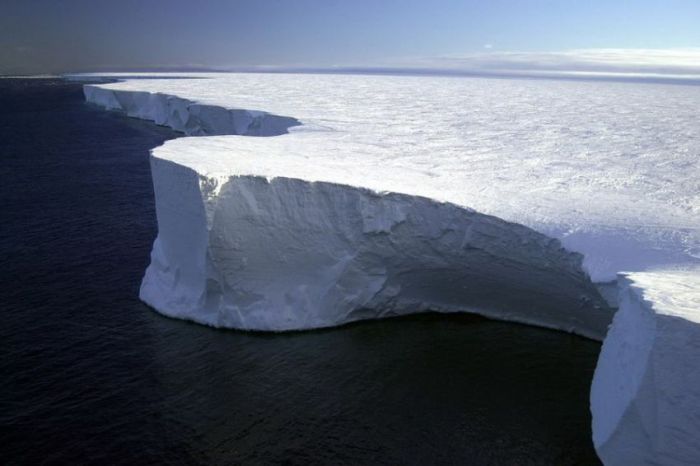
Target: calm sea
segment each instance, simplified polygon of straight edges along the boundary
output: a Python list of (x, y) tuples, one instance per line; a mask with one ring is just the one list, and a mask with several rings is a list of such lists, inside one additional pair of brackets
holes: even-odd
[(159, 316), (136, 298), (156, 228), (147, 150), (176, 135), (168, 130), (85, 105), (79, 84), (54, 80), (0, 79), (0, 464), (351, 464), (584, 465), (597, 463), (590, 439), (589, 388), (600, 344), (561, 333), (464, 315), (446, 316), (428, 315), (356, 324), (332, 330), (275, 335), (216, 330)]

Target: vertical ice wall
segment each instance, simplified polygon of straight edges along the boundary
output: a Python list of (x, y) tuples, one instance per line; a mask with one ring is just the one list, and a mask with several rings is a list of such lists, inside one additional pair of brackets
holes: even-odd
[(593, 439), (596, 450), (606, 465), (615, 466), (654, 464), (667, 466), (678, 465), (695, 465), (700, 463), (700, 315), (700, 269), (685, 269), (626, 274), (620, 277), (620, 307), (602, 347), (591, 390), (591, 409), (593, 417)]
[(157, 148), (152, 159), (159, 232), (141, 291), (142, 299), (164, 314), (221, 327), (279, 331), (333, 326), (356, 320), (428, 311), (473, 312), (492, 317), (559, 329), (602, 340), (610, 319), (610, 311), (581, 268), (581, 255), (564, 250), (557, 241), (525, 227), (453, 205), (407, 195), (374, 193), (363, 188), (285, 178), (267, 179), (253, 175), (233, 176), (222, 182), (160, 157)]
[(218, 106), (199, 104), (179, 97), (156, 93), (132, 91), (121, 91), (104, 88), (97, 85), (84, 85), (83, 89), (86, 100), (110, 110), (122, 111), (129, 116), (152, 121), (160, 125), (167, 126), (186, 135), (198, 136), (211, 135), (236, 134), (252, 136), (272, 136), (286, 133), (288, 128), (300, 124), (299, 120), (289, 117), (274, 115), (265, 112), (239, 109), (226, 109)]

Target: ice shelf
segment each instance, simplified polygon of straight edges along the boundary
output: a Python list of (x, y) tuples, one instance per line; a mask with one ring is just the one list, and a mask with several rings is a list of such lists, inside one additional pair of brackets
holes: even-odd
[(86, 100), (199, 137), (171, 140), (151, 152), (159, 231), (141, 289), (141, 298), (163, 314), (217, 326), (273, 331), (331, 326), (350, 321), (424, 311), (467, 312), (564, 330), (597, 339), (604, 338), (612, 313), (592, 283), (618, 279), (619, 310), (603, 346), (591, 393), (594, 445), (605, 464), (698, 464), (700, 455), (692, 439), (700, 437), (697, 358), (700, 251), (700, 160), (695, 116), (700, 100), (696, 87), (654, 84), (408, 77), (230, 74), (158, 75), (145, 79), (121, 74), (120, 82), (85, 85)]

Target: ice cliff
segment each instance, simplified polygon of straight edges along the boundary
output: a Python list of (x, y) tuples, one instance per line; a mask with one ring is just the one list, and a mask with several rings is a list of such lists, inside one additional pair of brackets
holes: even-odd
[(445, 312), (467, 311), (505, 320), (511, 320), (565, 330), (600, 339), (604, 334), (611, 315), (581, 267), (581, 256), (564, 250), (557, 241), (522, 226), (449, 204), (400, 194), (378, 193), (361, 188), (281, 177), (272, 179), (251, 175), (232, 176), (223, 181), (203, 175), (160, 156), (157, 148), (152, 159), (159, 232), (141, 290), (141, 299), (165, 314), (215, 326), (262, 330), (289, 330), (333, 326), (360, 319), (406, 314), (430, 310)]
[(604, 342), (592, 385), (591, 398), (591, 409), (593, 417), (593, 441), (599, 455), (606, 465), (617, 466), (650, 464), (669, 465), (696, 465), (700, 459), (700, 390), (700, 367), (697, 356), (700, 352), (700, 269), (672, 270), (624, 274), (620, 278), (620, 307)]
[(96, 85), (84, 85), (83, 90), (87, 101), (101, 106), (108, 110), (118, 110), (131, 117), (152, 121), (159, 125), (166, 126), (188, 135), (195, 136), (229, 134), (241, 134), (251, 136), (268, 136), (284, 134), (289, 127), (300, 124), (295, 118), (272, 115), (262, 111), (236, 110), (227, 109), (219, 106), (200, 104), (175, 96), (158, 93), (125, 91), (105, 89)]
[[(152, 166), (159, 232), (141, 288), (140, 298), (164, 314), (214, 326), (259, 330), (294, 330), (334, 326), (361, 319), (427, 311), (452, 312), (464, 311), (563, 330), (602, 340), (612, 313), (581, 267), (582, 255), (565, 250), (558, 241), (528, 228), (449, 203), (408, 194), (379, 192), (357, 185), (324, 182), (308, 177), (293, 178), (265, 171), (263, 154), (254, 158), (251, 167), (233, 160), (242, 155), (225, 150), (232, 137), (202, 139), (194, 150), (188, 140), (174, 140), (153, 151)], [(226, 110), (160, 94), (120, 91), (85, 85), (86, 100), (192, 134), (276, 135), (299, 122), (290, 118), (243, 110)], [(216, 161), (230, 159), (226, 167), (197, 164), (212, 158), (204, 154), (217, 154)], [(305, 161), (277, 158), (281, 166), (303, 165)], [(182, 155), (195, 151), (198, 160), (185, 160)]]

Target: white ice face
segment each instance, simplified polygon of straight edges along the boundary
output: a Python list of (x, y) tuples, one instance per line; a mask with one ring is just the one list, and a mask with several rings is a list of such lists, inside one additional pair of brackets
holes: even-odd
[(700, 253), (700, 127), (695, 123), (700, 101), (700, 87), (638, 83), (423, 77), (247, 74), (209, 74), (179, 80), (163, 74), (160, 79), (135, 79), (100, 86), (109, 89), (169, 94), (205, 104), (296, 118), (302, 123), (285, 136), (272, 138), (215, 137), (204, 140), (177, 139), (157, 150), (155, 155), (182, 163), (211, 176), (227, 177), (232, 174), (252, 174), (273, 178), (279, 176), (324, 181), (421, 196), (452, 203), (523, 224), (561, 240), (570, 249), (585, 254), (585, 266), (595, 281), (613, 280), (617, 272), (640, 270), (655, 266), (696, 262)]
[(595, 448), (606, 466), (637, 464), (686, 465), (697, 464), (700, 459), (700, 445), (697, 438), (700, 433), (700, 370), (698, 363), (700, 342), (700, 268), (661, 270), (628, 274), (620, 278), (620, 308), (604, 342), (594, 378), (591, 394), (592, 429)]

